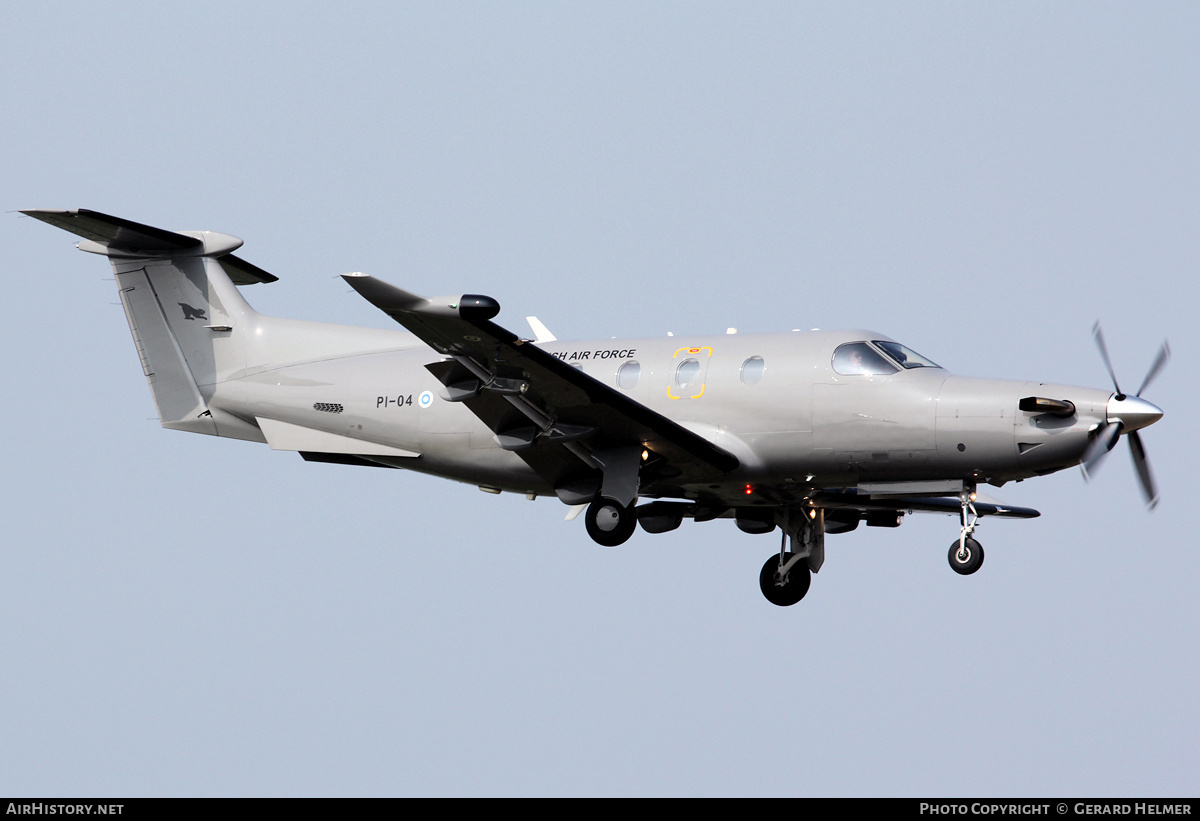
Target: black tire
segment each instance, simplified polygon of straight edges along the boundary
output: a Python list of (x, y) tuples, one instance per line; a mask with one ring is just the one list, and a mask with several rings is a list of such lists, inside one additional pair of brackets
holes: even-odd
[[(777, 552), (767, 560), (760, 573), (760, 589), (769, 602), (778, 606), (791, 606), (803, 599), (809, 589), (811, 582), (811, 572), (806, 560), (799, 561), (789, 570), (787, 576), (781, 580), (776, 577), (781, 566), (780, 556)], [(784, 564), (791, 559), (792, 554), (788, 553), (783, 556)]]
[(615, 547), (627, 541), (633, 533), (637, 524), (637, 517), (633, 506), (624, 506), (611, 499), (601, 497), (592, 502), (585, 514), (585, 521), (588, 534), (597, 543), (606, 547)]
[(965, 555), (960, 555), (960, 544), (958, 540), (951, 544), (948, 554), (948, 560), (951, 567), (954, 571), (962, 575), (969, 575), (978, 571), (984, 560), (984, 552), (981, 544), (969, 536), (965, 541)]

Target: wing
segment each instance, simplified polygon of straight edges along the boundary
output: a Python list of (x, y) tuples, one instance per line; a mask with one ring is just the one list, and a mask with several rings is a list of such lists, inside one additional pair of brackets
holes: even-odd
[[(962, 508), (958, 497), (930, 496), (888, 496), (874, 497), (852, 491), (842, 492), (825, 490), (815, 494), (814, 501), (824, 508), (856, 510), (863, 513), (875, 511), (913, 511), (958, 514)], [(1007, 505), (999, 502), (978, 500), (973, 504), (979, 516), (996, 516), (1006, 518), (1037, 518), (1041, 513), (1034, 509)]]
[(603, 486), (604, 494), (625, 502), (637, 495), (684, 495), (686, 485), (716, 481), (739, 465), (736, 456), (566, 363), (491, 321), (500, 308), (490, 297), (474, 295), (428, 300), (369, 276), (358, 274), (343, 277), (354, 289), (446, 358), (426, 366), (444, 384), (443, 399), (462, 402), (493, 431), (498, 446), (515, 452), (570, 504), (589, 499)]

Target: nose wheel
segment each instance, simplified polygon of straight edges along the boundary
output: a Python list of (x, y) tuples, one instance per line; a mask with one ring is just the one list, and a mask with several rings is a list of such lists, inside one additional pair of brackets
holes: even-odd
[(984, 552), (981, 543), (970, 537), (953, 542), (948, 553), (949, 564), (954, 571), (962, 575), (969, 575), (975, 573), (982, 565), (984, 558)]
[(974, 500), (976, 495), (974, 486), (970, 485), (960, 494), (961, 516), (962, 525), (959, 538), (952, 544), (948, 553), (948, 560), (952, 569), (961, 575), (969, 575), (978, 571), (984, 561), (984, 553), (981, 544), (972, 537), (980, 518), (974, 505)]

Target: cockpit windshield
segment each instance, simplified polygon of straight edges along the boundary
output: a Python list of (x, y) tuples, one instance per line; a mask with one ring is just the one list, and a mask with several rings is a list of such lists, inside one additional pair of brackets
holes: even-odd
[(876, 341), (872, 343), (880, 348), (905, 369), (924, 368), (940, 368), (940, 366), (901, 344), (890, 341)]
[(869, 343), (864, 341), (843, 344), (834, 351), (832, 362), (835, 373), (846, 375), (886, 375), (896, 373), (902, 368), (906, 369), (925, 368), (939, 368), (940, 366), (899, 343), (888, 341), (875, 340)]
[(886, 359), (866, 342), (856, 342), (841, 345), (835, 350), (832, 361), (834, 372), (845, 375), (885, 375), (897, 372), (898, 368)]

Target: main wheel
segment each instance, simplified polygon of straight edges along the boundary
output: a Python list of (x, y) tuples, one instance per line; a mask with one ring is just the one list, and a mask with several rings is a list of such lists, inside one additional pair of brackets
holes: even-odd
[(968, 537), (960, 550), (960, 543), (957, 539), (951, 546), (948, 555), (949, 564), (954, 571), (962, 575), (969, 575), (978, 571), (984, 560), (984, 552), (981, 544), (972, 538)]
[(601, 497), (592, 502), (585, 514), (585, 521), (588, 534), (598, 544), (608, 547), (613, 547), (621, 544), (628, 540), (636, 528), (637, 518), (633, 505), (624, 506), (612, 499)]
[[(791, 606), (800, 601), (808, 592), (811, 582), (811, 573), (806, 560), (801, 560), (791, 567), (785, 576), (779, 578), (779, 570), (781, 566), (780, 556), (777, 552), (767, 560), (760, 573), (760, 587), (764, 596), (773, 604), (780, 606)], [(783, 565), (792, 558), (792, 554), (788, 553), (783, 556)]]

